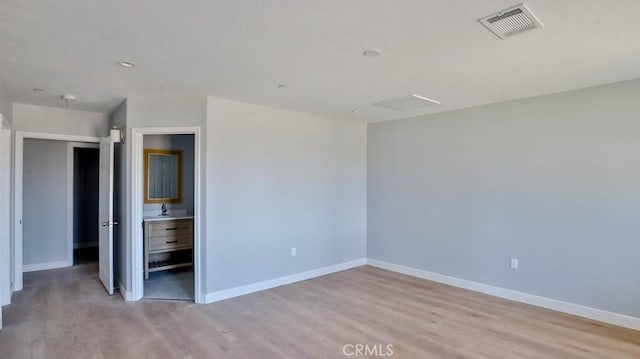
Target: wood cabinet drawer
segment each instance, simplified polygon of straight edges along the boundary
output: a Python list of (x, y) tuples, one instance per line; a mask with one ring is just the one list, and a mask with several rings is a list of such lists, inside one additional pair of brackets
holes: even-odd
[(172, 236), (176, 236), (191, 235), (193, 232), (193, 220), (171, 220), (169, 221), (165, 221), (153, 222), (149, 224), (149, 238)]
[(193, 238), (191, 234), (176, 236), (155, 237), (149, 238), (149, 251), (166, 250), (178, 249), (183, 248), (191, 248), (193, 244), (191, 239)]
[(145, 254), (144, 265), (144, 271), (145, 279), (149, 279), (149, 273), (152, 272), (166, 270), (175, 268), (186, 267), (193, 265), (193, 218), (167, 218), (157, 219), (155, 218), (144, 222), (144, 234), (145, 238), (144, 249)]

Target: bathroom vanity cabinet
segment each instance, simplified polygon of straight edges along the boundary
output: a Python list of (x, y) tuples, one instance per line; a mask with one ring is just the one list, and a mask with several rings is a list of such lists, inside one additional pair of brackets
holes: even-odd
[(147, 217), (144, 221), (144, 273), (145, 279), (149, 279), (149, 273), (152, 272), (166, 270), (175, 268), (193, 266), (193, 216), (175, 217), (159, 217)]

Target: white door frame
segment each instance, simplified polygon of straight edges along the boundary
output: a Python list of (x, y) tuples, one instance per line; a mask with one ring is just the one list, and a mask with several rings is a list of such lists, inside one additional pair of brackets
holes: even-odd
[(22, 227), (23, 209), (23, 161), (24, 139), (33, 139), (54, 140), (72, 142), (80, 142), (99, 143), (100, 137), (69, 135), (33, 132), (19, 131), (15, 131), (14, 178), (14, 199), (15, 203), (14, 210), (14, 236), (13, 240), (14, 246), (14, 291), (23, 290), (23, 231)]
[(11, 284), (12, 280), (11, 275), (11, 221), (10, 217), (11, 209), (11, 141), (11, 126), (7, 119), (0, 113), (0, 147), (0, 181), (0, 280), (0, 329), (2, 326), (1, 306), (10, 304), (11, 294)]
[(10, 303), (11, 293), (11, 273), (10, 240), (11, 236), (10, 223), (10, 171), (11, 165), (10, 161), (11, 143), (11, 127), (9, 122), (0, 113), (0, 331), (3, 327), (2, 306)]
[[(74, 232), (73, 228), (74, 222), (74, 185), (75, 163), (74, 148), (91, 148), (99, 150), (100, 146), (96, 143), (76, 142), (68, 142), (67, 149), (67, 185), (68, 195), (67, 218), (67, 228), (69, 237), (68, 242), (68, 260), (73, 266), (74, 236)], [(98, 224), (96, 221), (96, 227)]]
[(131, 240), (128, 244), (131, 251), (132, 284), (132, 300), (141, 300), (144, 292), (143, 249), (143, 208), (144, 204), (143, 197), (143, 152), (144, 148), (143, 135), (158, 135), (189, 134), (194, 135), (194, 285), (195, 303), (205, 303), (205, 296), (203, 283), (204, 263), (202, 259), (201, 230), (201, 150), (200, 127), (148, 127), (146, 128), (132, 128), (131, 141), (132, 176), (131, 209)]

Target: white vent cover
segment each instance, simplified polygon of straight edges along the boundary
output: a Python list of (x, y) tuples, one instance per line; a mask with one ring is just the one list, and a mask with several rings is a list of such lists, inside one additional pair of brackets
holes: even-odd
[(544, 27), (544, 26), (540, 21), (528, 8), (525, 4), (520, 4), (515, 6), (508, 8), (478, 20), (481, 23), (488, 29), (501, 39), (504, 39), (513, 35), (521, 33), (526, 31)]
[(374, 105), (398, 111), (403, 111), (412, 110), (435, 104), (440, 104), (440, 102), (429, 98), (414, 94), (411, 95), (391, 100), (376, 102)]

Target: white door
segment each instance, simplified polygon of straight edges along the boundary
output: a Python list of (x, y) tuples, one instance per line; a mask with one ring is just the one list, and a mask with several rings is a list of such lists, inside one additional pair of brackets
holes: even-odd
[(113, 254), (113, 226), (118, 224), (113, 219), (113, 179), (114, 157), (114, 145), (110, 137), (101, 138), (100, 147), (100, 155), (99, 192), (99, 277), (105, 288), (110, 295), (114, 295)]

